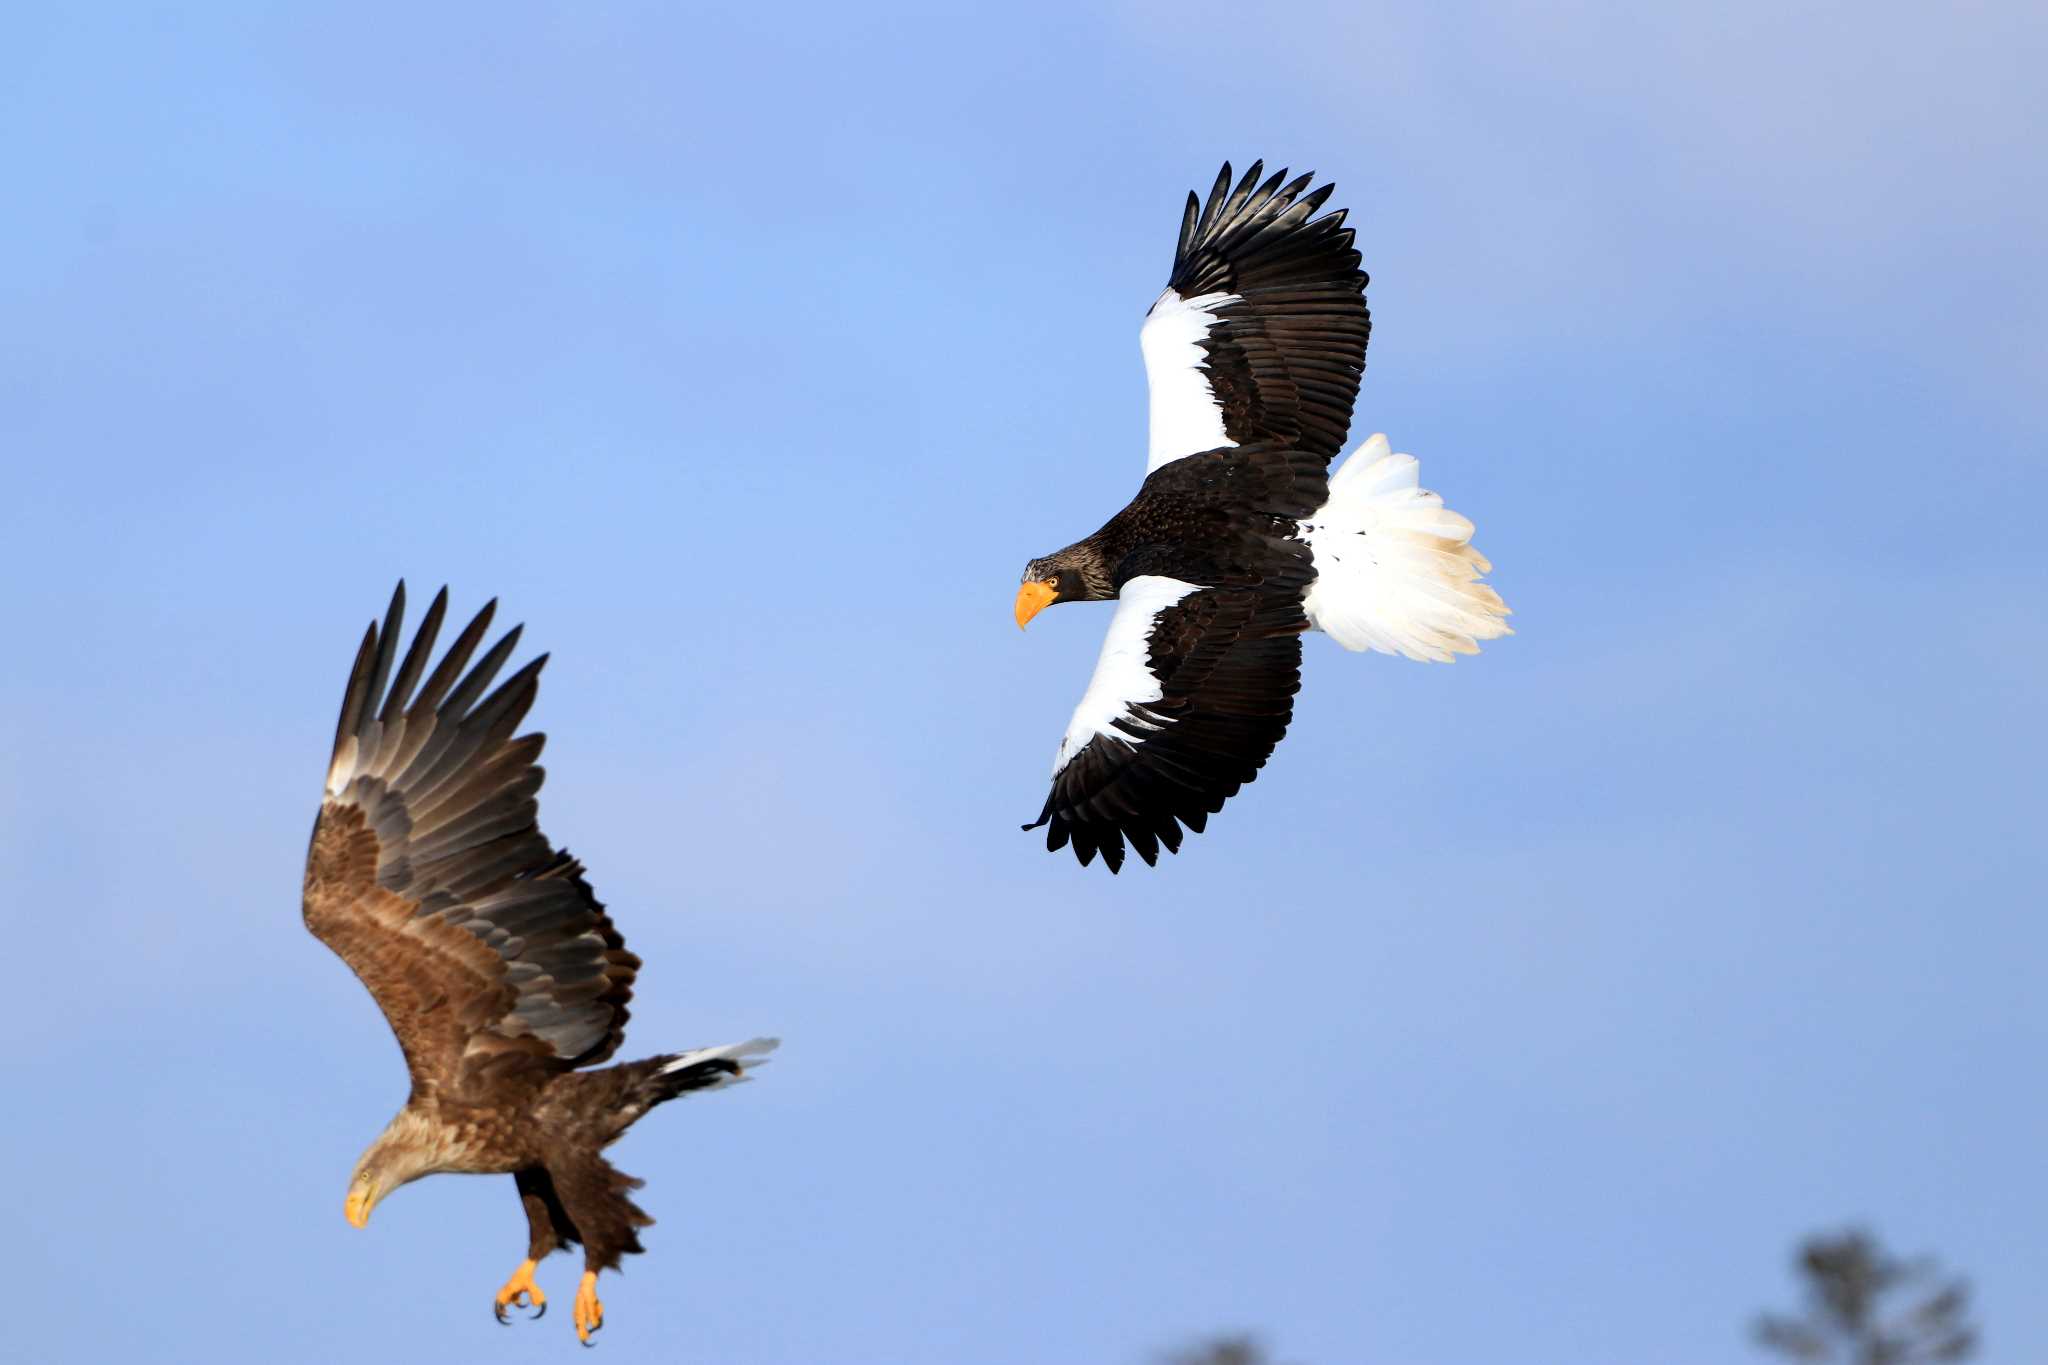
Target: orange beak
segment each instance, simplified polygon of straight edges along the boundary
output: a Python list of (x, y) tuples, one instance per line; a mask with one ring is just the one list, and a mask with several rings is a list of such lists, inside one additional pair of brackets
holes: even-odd
[(358, 1189), (350, 1192), (345, 1203), (345, 1216), (350, 1224), (360, 1229), (367, 1225), (373, 1200), (367, 1190)]
[(1025, 628), (1032, 619), (1057, 598), (1056, 580), (1041, 581), (1026, 581), (1020, 586), (1015, 603), (1015, 618), (1020, 629)]

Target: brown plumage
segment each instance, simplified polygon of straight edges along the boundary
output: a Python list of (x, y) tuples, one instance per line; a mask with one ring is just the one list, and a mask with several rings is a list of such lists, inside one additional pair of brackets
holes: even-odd
[(436, 597), (402, 662), (396, 659), (405, 595), (400, 583), (381, 629), (373, 622), (359, 649), (340, 714), (324, 800), (310, 843), (304, 881), (304, 922), (361, 978), (397, 1036), (412, 1082), (407, 1104), (357, 1162), (346, 1203), (349, 1220), (361, 1227), (377, 1201), (415, 1178), (441, 1172), (512, 1174), (531, 1223), (527, 1260), (498, 1295), (494, 1311), (525, 1302), (544, 1312), (545, 1297), (532, 1281), (533, 1264), (555, 1250), (582, 1243), (586, 1268), (576, 1302), (576, 1330), (585, 1344), (602, 1321), (595, 1276), (642, 1249), (636, 1231), (653, 1221), (627, 1197), (641, 1182), (613, 1169), (601, 1153), (647, 1111), (676, 1095), (733, 1082), (776, 1044), (764, 1039), (587, 1071), (619, 1048), (639, 966), (573, 858), (550, 844), (536, 825), (543, 735), (513, 736), (535, 698), (543, 655), (484, 695), (516, 645), (520, 629), (510, 630), (464, 674), (494, 615), (495, 602), (482, 609), (422, 683), (446, 607), (446, 589)]

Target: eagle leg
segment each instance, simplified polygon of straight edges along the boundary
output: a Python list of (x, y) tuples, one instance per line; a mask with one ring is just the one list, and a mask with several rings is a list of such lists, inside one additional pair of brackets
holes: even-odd
[(591, 1340), (591, 1334), (601, 1329), (603, 1324), (603, 1307), (596, 1294), (597, 1271), (586, 1271), (581, 1279), (574, 1304), (574, 1320), (579, 1341), (586, 1347), (594, 1344)]
[(505, 1311), (507, 1307), (534, 1308), (530, 1319), (537, 1320), (546, 1314), (546, 1297), (532, 1277), (538, 1263), (532, 1258), (522, 1263), (496, 1295), (494, 1313), (499, 1323), (509, 1325), (510, 1319)]

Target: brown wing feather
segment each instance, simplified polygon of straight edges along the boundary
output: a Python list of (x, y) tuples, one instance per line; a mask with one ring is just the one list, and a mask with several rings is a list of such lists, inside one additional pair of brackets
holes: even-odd
[(535, 1069), (564, 1070), (609, 1058), (621, 1041), (639, 959), (630, 953), (572, 857), (552, 847), (536, 826), (542, 735), (513, 736), (533, 701), (545, 655), (522, 668), (486, 698), (484, 693), (518, 641), (513, 629), (462, 676), (494, 613), (492, 603), (465, 629), (414, 697), (445, 611), (446, 589), (435, 600), (386, 695), (405, 606), (402, 582), (381, 630), (373, 624), (360, 648), (343, 703), (322, 810), (309, 848), (304, 891), (305, 924), (355, 971), (392, 1024), (417, 1088), (466, 1089), (490, 1076)]

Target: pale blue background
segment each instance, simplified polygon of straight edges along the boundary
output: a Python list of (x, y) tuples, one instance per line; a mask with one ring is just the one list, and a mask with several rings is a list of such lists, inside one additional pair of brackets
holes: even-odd
[[(2041, 6), (1178, 3), (1091, 7), (655, 6), (9, 6), (0, 28), (0, 429), (8, 635), (0, 689), (0, 835), (6, 894), (5, 1353), (23, 1359), (563, 1359), (575, 1265), (548, 1264), (549, 1320), (501, 1333), (487, 1304), (524, 1245), (510, 1181), (437, 1179), (393, 1197), (363, 1234), (340, 1217), (349, 1163), (404, 1096), (399, 1058), (360, 987), (298, 925), (299, 865), (350, 652), (399, 574), (469, 610), (493, 592), (554, 657), (534, 720), (552, 734), (545, 828), (583, 856), (646, 966), (629, 1052), (782, 1032), (788, 1045), (757, 1086), (661, 1111), (616, 1150), (661, 1223), (608, 1298), (604, 1361), (1132, 1363), (1201, 1333), (1245, 1325), (1307, 1365), (1732, 1361), (1751, 1312), (1793, 1300), (1784, 1259), (1798, 1235), (1856, 1218), (1975, 1277), (1995, 1361), (2048, 1353), (2041, 678), (2048, 658), (2040, 548), (2048, 329)], [(1165, 276), (1183, 193), (1258, 155), (1336, 178), (1366, 254), (1376, 326), (1357, 434), (1385, 428), (1480, 530), (1521, 634), (1452, 669), (1350, 655), (1312, 638), (1294, 732), (1260, 781), (1169, 865), (1109, 879), (1021, 834), (1109, 613), (1067, 607), (1019, 636), (1008, 607), (1020, 565), (1095, 528), (1137, 485), (1144, 409), (1135, 326)]]

